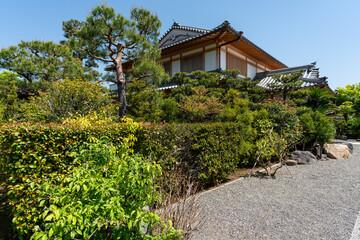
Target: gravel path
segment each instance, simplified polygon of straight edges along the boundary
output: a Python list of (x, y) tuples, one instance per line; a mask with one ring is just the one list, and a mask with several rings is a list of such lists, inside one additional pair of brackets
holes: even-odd
[(360, 212), (360, 143), (354, 144), (354, 153), (349, 159), (322, 161), (312, 165), (301, 165), (289, 167), (290, 173), (286, 168), (280, 169), (277, 179), (261, 179), (257, 178), (241, 179), (204, 193), (200, 198), (200, 204), (204, 212), (205, 222), (191, 238), (196, 240), (227, 239), (322, 239), (331, 240), (350, 239), (357, 217)]

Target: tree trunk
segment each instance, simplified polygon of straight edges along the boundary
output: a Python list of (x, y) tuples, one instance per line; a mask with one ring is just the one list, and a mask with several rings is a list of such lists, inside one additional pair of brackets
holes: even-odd
[(118, 116), (121, 118), (125, 117), (126, 115), (127, 102), (126, 97), (126, 85), (125, 81), (122, 81), (117, 83), (118, 93), (118, 100), (120, 105), (119, 107)]
[(115, 65), (117, 78), (116, 85), (117, 83), (118, 100), (120, 105), (118, 113), (118, 115), (121, 119), (122, 118), (126, 116), (127, 103), (126, 96), (126, 82), (125, 80), (121, 62), (122, 54), (118, 54), (117, 58), (120, 59)]

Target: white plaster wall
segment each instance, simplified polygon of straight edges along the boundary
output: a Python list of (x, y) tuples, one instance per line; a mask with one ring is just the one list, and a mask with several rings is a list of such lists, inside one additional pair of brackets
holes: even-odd
[(175, 73), (180, 72), (180, 60), (172, 62), (172, 75), (173, 77)]
[(220, 67), (222, 70), (226, 70), (226, 52), (220, 51)]
[(209, 71), (216, 70), (217, 66), (216, 65), (216, 51), (214, 51), (216, 50), (205, 53), (205, 71)]
[(257, 66), (260, 68), (265, 69), (265, 66), (262, 65), (258, 63)]
[(239, 53), (231, 49), (228, 49), (228, 52), (231, 53), (231, 54), (236, 56), (244, 60), (246, 60), (246, 57)]
[(256, 67), (250, 64), (248, 64), (247, 67), (247, 77), (254, 78), (257, 72), (257, 71)]
[(216, 44), (213, 44), (205, 46), (205, 50), (212, 48), (215, 48), (216, 46)]
[(200, 52), (204, 51), (203, 50), (202, 48), (197, 48), (199, 49), (195, 49), (187, 52), (182, 53), (182, 55), (183, 57), (189, 55)]

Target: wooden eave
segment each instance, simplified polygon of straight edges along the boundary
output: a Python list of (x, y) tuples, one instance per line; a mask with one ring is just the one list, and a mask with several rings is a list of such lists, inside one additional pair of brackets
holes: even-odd
[(287, 68), (287, 66), (278, 60), (273, 57), (269, 54), (256, 45), (246, 38), (242, 36), (241, 40), (232, 44), (235, 47), (247, 53), (247, 54), (260, 61), (275, 69)]

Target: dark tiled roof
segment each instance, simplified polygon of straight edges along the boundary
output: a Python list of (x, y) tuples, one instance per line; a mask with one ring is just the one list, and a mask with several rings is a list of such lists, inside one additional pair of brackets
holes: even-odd
[[(235, 34), (236, 35), (240, 36), (240, 33), (238, 32), (230, 26), (230, 24), (226, 19), (223, 23), (216, 27), (211, 30), (207, 30), (203, 29), (202, 32), (199, 29), (200, 34), (192, 37), (187, 38), (177, 42), (175, 42), (171, 44), (166, 45), (163, 47), (161, 47), (162, 50), (165, 49), (187, 42), (204, 37), (205, 37), (214, 33), (221, 29), (226, 27), (229, 26), (229, 30)], [(172, 26), (162, 38), (160, 41), (174, 28)], [(189, 29), (195, 29), (197, 28), (193, 27), (183, 26)], [(184, 30), (186, 29), (184, 28), (183, 28)], [(181, 28), (176, 28), (179, 29)]]
[(159, 40), (160, 43), (170, 31), (174, 29), (178, 29), (183, 30), (197, 32), (202, 34), (206, 33), (210, 31), (209, 29), (199, 28), (198, 27), (184, 26), (180, 25), (176, 22), (174, 22), (172, 26)]
[(259, 86), (263, 88), (268, 89), (270, 88), (267, 86), (275, 81), (272, 76), (279, 74), (286, 74), (300, 71), (304, 71), (301, 77), (301, 79), (303, 82), (300, 88), (305, 87), (314, 86), (323, 84), (327, 84), (327, 77), (323, 77), (319, 78), (319, 68), (315, 68), (316, 63), (294, 67), (281, 69), (265, 72), (261, 72), (256, 74), (256, 75), (253, 79), (253, 81), (259, 81), (258, 87)]

